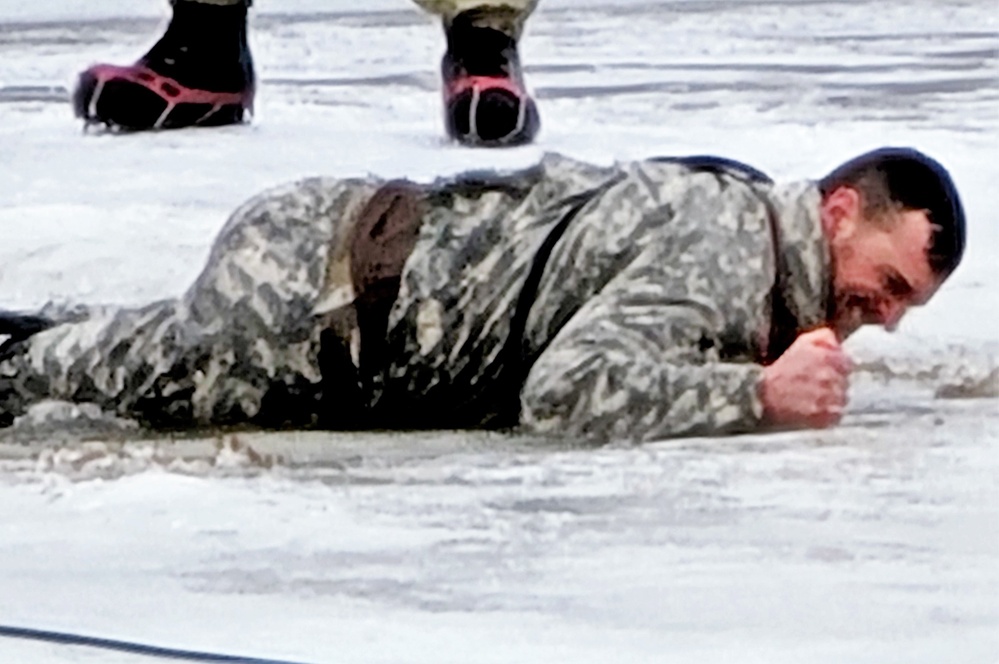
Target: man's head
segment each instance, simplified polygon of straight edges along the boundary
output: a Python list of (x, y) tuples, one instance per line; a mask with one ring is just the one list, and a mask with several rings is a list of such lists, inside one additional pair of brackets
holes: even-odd
[(958, 193), (948, 173), (938, 162), (915, 150), (903, 148), (883, 148), (859, 156), (840, 166), (820, 181), (822, 224), (829, 243), (832, 261), (833, 305), (831, 322), (841, 340), (864, 324), (879, 324), (892, 331), (909, 307), (924, 304), (959, 264), (965, 247), (965, 219)]

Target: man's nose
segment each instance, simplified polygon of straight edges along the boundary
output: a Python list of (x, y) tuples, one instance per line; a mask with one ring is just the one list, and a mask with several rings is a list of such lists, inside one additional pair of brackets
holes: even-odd
[(897, 328), (900, 322), (907, 310), (907, 306), (899, 302), (888, 301), (881, 304), (879, 314), (884, 328), (889, 332), (894, 332)]

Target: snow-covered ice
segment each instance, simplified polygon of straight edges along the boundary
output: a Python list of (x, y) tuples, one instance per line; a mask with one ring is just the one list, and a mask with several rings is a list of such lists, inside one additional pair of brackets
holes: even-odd
[[(819, 176), (850, 156), (879, 145), (911, 145), (938, 157), (956, 176), (969, 218), (970, 247), (964, 264), (929, 306), (908, 316), (897, 335), (863, 331), (846, 346), (860, 364), (845, 425), (827, 432), (680, 441), (600, 449), (479, 434), (270, 434), (242, 438), (249, 449), (281, 456), (276, 466), (243, 448), (198, 441), (48, 450), (7, 445), (0, 469), (0, 623), (68, 630), (166, 645), (315, 662), (996, 662), (999, 644), (999, 415), (993, 376), (999, 340), (997, 185), (999, 174), (999, 14), (993, 1), (544, 0), (521, 46), (529, 81), (540, 102), (544, 130), (534, 146), (499, 151), (467, 150), (443, 141), (436, 66), (444, 45), (439, 27), (403, 0), (258, 0), (252, 19), (252, 43), (261, 81), (257, 116), (250, 125), (214, 130), (116, 136), (82, 133), (65, 100), (75, 74), (93, 61), (129, 62), (151, 44), (168, 11), (161, 0), (0, 1), (0, 308), (33, 309), (48, 301), (135, 304), (178, 294), (198, 273), (215, 233), (235, 206), (263, 188), (307, 175), (376, 173), (424, 180), (469, 168), (523, 166), (549, 149), (600, 162), (665, 154), (714, 153), (745, 160), (780, 178)], [(0, 662), (134, 662), (134, 658), (0, 639)], [(994, 395), (970, 399), (935, 398), (937, 393)]]

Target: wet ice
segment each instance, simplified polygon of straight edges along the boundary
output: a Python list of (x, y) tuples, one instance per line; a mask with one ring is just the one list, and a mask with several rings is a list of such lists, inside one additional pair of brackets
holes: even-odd
[[(0, 622), (78, 630), (173, 645), (315, 661), (406, 661), (991, 662), (999, 648), (999, 514), (995, 377), (997, 339), (995, 182), (999, 174), (997, 19), (992, 4), (936, 0), (866, 2), (544, 2), (522, 46), (528, 79), (542, 104), (544, 129), (535, 147), (473, 152), (443, 142), (435, 65), (444, 45), (438, 28), (400, 0), (353, 4), (312, 0), (255, 3), (253, 45), (261, 79), (259, 111), (252, 125), (219, 130), (120, 136), (81, 133), (64, 100), (77, 70), (97, 60), (128, 61), (149, 47), (166, 3), (64, 0), (56, 6), (0, 1), (0, 307), (33, 309), (54, 301), (131, 304), (177, 295), (195, 277), (227, 212), (262, 188), (307, 175), (377, 173), (425, 180), (467, 168), (522, 166), (550, 149), (601, 162), (663, 154), (716, 153), (747, 161), (780, 178), (820, 175), (849, 156), (882, 144), (913, 145), (951, 166), (970, 219), (970, 245), (965, 263), (930, 305), (908, 317), (897, 335), (865, 331), (847, 345), (860, 365), (844, 426), (830, 431), (582, 449), (575, 443), (464, 434), (281, 435), (117, 447), (108, 442), (35, 454), (10, 446), (0, 479)], [(87, 661), (81, 653), (0, 640), (3, 660), (44, 662)]]

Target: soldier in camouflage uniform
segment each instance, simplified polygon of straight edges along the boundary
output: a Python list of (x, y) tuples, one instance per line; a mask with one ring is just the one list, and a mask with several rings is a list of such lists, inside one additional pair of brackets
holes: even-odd
[[(894, 325), (906, 306), (923, 302), (956, 266), (963, 250), (963, 214), (952, 182), (939, 164), (915, 151), (886, 149), (855, 159), (822, 181), (777, 185), (748, 167), (716, 158), (657, 159), (601, 167), (550, 154), (534, 167), (510, 174), (472, 173), (427, 185), (366, 179), (310, 179), (264, 193), (236, 210), (217, 239), (205, 270), (184, 296), (136, 309), (76, 311), (15, 336), (0, 362), (0, 411), (10, 420), (41, 399), (84, 401), (159, 428), (248, 424), (269, 427), (503, 427), (518, 424), (528, 431), (605, 438), (657, 439), (670, 436), (750, 431), (766, 425), (825, 426), (838, 420), (845, 402), (847, 364), (837, 343), (861, 322)], [(905, 261), (882, 257), (895, 281), (868, 283), (866, 247), (891, 252), (898, 228), (918, 234)], [(885, 214), (917, 219), (879, 226), (848, 252), (847, 212), (858, 219)]]

